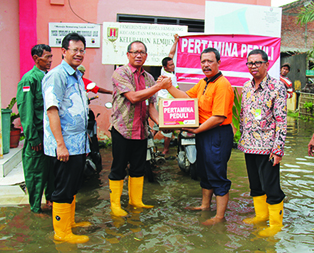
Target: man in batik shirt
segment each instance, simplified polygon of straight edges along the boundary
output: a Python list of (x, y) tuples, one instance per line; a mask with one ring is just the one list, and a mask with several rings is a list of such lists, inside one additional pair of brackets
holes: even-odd
[(282, 229), (283, 209), (283, 200), (285, 196), (280, 186), (280, 168), (279, 164), (284, 154), (284, 148), (286, 132), (286, 118), (287, 114), (286, 99), (286, 90), (282, 82), (269, 76), (267, 71), (269, 64), (267, 55), (263, 50), (257, 49), (250, 52), (246, 64), (253, 78), (252, 80), (245, 83), (243, 87), (240, 129), (242, 135), (238, 145), (239, 149), (245, 153), (245, 157), (250, 186), (250, 194), (253, 198), (254, 205), (256, 216), (253, 218), (248, 218), (244, 220), (245, 223), (254, 224), (269, 220), (269, 227), (259, 232), (259, 236), (272, 236)]
[(50, 157), (50, 163), (53, 168), (55, 177), (54, 185), (55, 189), (52, 194), (53, 208), (52, 217), (53, 215), (54, 241), (74, 243), (83, 243), (88, 241), (90, 237), (83, 235), (76, 235), (72, 233), (72, 228), (90, 226), (90, 222), (75, 222), (76, 195), (81, 187), (84, 177), (84, 171), (86, 156), (90, 151), (87, 133), (88, 117), (88, 109), (87, 98), (81, 73), (77, 68), (84, 60), (86, 46), (86, 42), (84, 37), (76, 33), (69, 33), (63, 38), (61, 51), (63, 57), (63, 61), (46, 75), (42, 82), (42, 87), (44, 103), (44, 151), (46, 155)]
[(171, 77), (160, 80), (155, 84), (153, 77), (147, 72), (142, 67), (146, 60), (147, 56), (147, 49), (144, 43), (140, 41), (134, 41), (128, 47), (127, 55), (129, 63), (115, 70), (112, 77), (113, 87), (113, 105), (111, 133), (112, 139), (112, 150), (113, 160), (111, 170), (109, 177), (110, 197), (112, 214), (115, 216), (126, 216), (128, 213), (121, 208), (120, 198), (122, 193), (123, 185), (123, 181), (126, 175), (126, 168), (129, 162), (129, 204), (136, 208), (152, 208), (153, 206), (143, 204), (142, 200), (143, 190), (143, 185), (147, 148), (147, 139), (148, 135), (147, 124), (148, 116), (158, 125), (158, 113), (154, 105), (156, 99), (154, 94), (162, 89), (163, 83), (171, 83)]

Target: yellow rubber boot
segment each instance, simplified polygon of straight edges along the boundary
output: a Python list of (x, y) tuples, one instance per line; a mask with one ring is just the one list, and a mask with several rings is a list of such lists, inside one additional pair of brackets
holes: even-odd
[(282, 220), (283, 222), (283, 200), (281, 203), (272, 205), (268, 204), (269, 212), (269, 227), (259, 232), (259, 235), (263, 237), (270, 237), (276, 235), (282, 229), (283, 225)]
[(92, 225), (90, 222), (86, 221), (76, 223), (75, 221), (75, 217), (76, 201), (76, 195), (74, 195), (74, 198), (71, 205), (71, 226), (72, 228), (77, 227), (88, 227)]
[(76, 243), (84, 243), (88, 241), (89, 241), (89, 237), (84, 235), (75, 235), (72, 233), (71, 226), (71, 204), (65, 203), (58, 203), (54, 202), (53, 205), (53, 225), (55, 234), (54, 235), (54, 240), (63, 242)]
[(141, 208), (145, 208), (150, 209), (148, 208), (152, 208), (155, 206), (149, 205), (145, 205), (142, 201), (143, 189), (144, 177), (130, 177), (129, 175), (129, 180), (128, 184), (129, 188), (129, 204), (135, 207)]
[(266, 195), (262, 195), (262, 196), (253, 197), (253, 200), (255, 212), (256, 216), (254, 217), (244, 219), (243, 222), (249, 224), (256, 224), (260, 222), (267, 221), (269, 218), (269, 214), (268, 205), (266, 201), (267, 198)]
[(122, 217), (127, 215), (128, 213), (121, 208), (121, 203), (120, 201), (123, 189), (123, 180), (109, 180), (110, 195), (111, 209), (111, 214), (118, 217)]

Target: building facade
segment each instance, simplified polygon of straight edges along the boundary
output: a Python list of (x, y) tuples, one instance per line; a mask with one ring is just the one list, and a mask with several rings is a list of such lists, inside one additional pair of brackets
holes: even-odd
[[(48, 24), (52, 22), (75, 23), (94, 23), (101, 24), (104, 22), (134, 22), (188, 25), (189, 31), (196, 32), (202, 32), (205, 15), (205, 0), (128, 0), (130, 1), (120, 0), (110, 1), (104, 0), (2, 0), (0, 2), (0, 24), (1, 44), (0, 51), (1, 55), (0, 59), (1, 101), (2, 108), (5, 108), (10, 101), (16, 94), (17, 85), (22, 75), (32, 68), (33, 62), (30, 53), (31, 48), (36, 44), (42, 43), (49, 44), (48, 31)], [(95, 82), (99, 86), (108, 89), (112, 89), (111, 82), (111, 77), (115, 66), (109, 65), (102, 65), (102, 47), (98, 48), (87, 48), (84, 63), (86, 70), (85, 76)], [(105, 102), (111, 101), (111, 96), (101, 94), (99, 99), (91, 103), (91, 107), (97, 117), (98, 129), (98, 135), (101, 137), (105, 135), (110, 136), (110, 134), (107, 130), (109, 126), (110, 111), (104, 107)], [(272, 0), (220, 0), (220, 2), (226, 2), (270, 6)], [(52, 68), (56, 66), (61, 62), (61, 48), (52, 48), (53, 58)]]

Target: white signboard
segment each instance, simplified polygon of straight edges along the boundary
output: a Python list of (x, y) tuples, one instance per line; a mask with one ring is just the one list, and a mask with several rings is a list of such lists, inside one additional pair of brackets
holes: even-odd
[(174, 34), (183, 34), (187, 33), (188, 26), (167, 25), (149, 24), (130, 23), (108, 22), (103, 22), (103, 39), (102, 62), (103, 64), (122, 65), (127, 63), (128, 61), (126, 53), (128, 45), (133, 41), (137, 40), (141, 41), (146, 45), (148, 54), (145, 65), (152, 66), (161, 66), (162, 59), (168, 55), (174, 42)]
[(281, 25), (282, 9), (268, 6), (264, 6), (243, 4), (206, 1), (205, 8), (205, 33), (210, 34), (240, 34), (265, 36), (281, 38)]
[(49, 23), (49, 46), (52, 47), (61, 47), (62, 39), (68, 34), (72, 32), (75, 32), (85, 37), (86, 43), (86, 47), (91, 48), (99, 48), (100, 46), (100, 26), (99, 24), (77, 23)]

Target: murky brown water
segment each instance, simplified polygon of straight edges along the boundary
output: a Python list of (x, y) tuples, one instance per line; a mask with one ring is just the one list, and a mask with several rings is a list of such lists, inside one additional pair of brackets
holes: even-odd
[[(108, 178), (111, 162), (111, 149), (102, 149), (103, 161), (103, 170), (99, 177), (92, 178), (86, 182), (84, 187), (78, 195), (77, 211), (76, 216), (77, 220), (88, 220), (95, 224), (91, 227), (73, 229), (73, 233), (89, 235), (90, 241), (84, 244), (72, 245), (67, 243), (55, 244), (53, 240), (53, 233), (51, 213), (45, 218), (39, 218), (30, 213), (28, 206), (10, 207), (0, 207), (0, 250), (15, 252), (310, 252), (314, 251), (314, 219), (313, 215), (314, 203), (314, 159), (307, 156), (307, 145), (314, 130), (314, 122), (306, 122), (289, 118), (289, 127), (284, 158), (282, 162), (281, 173), (282, 188), (287, 196), (285, 200), (284, 229), (272, 238), (259, 238), (255, 235), (262, 227), (255, 227), (242, 223), (241, 219), (254, 214), (252, 201), (249, 191), (243, 153), (234, 149), (229, 164), (229, 177), (232, 181), (229, 203), (225, 222), (211, 227), (204, 227), (200, 223), (215, 215), (215, 200), (210, 211), (195, 212), (184, 210), (187, 205), (198, 205), (201, 201), (201, 189), (198, 182), (191, 179), (178, 168), (176, 161), (167, 161), (166, 165), (155, 170), (155, 183), (144, 182), (144, 203), (155, 205), (155, 208), (138, 212), (128, 208), (127, 183), (125, 185), (122, 197), (122, 205), (129, 213), (128, 218), (112, 219), (110, 212)], [(175, 155), (176, 149), (172, 148), (171, 155)]]

